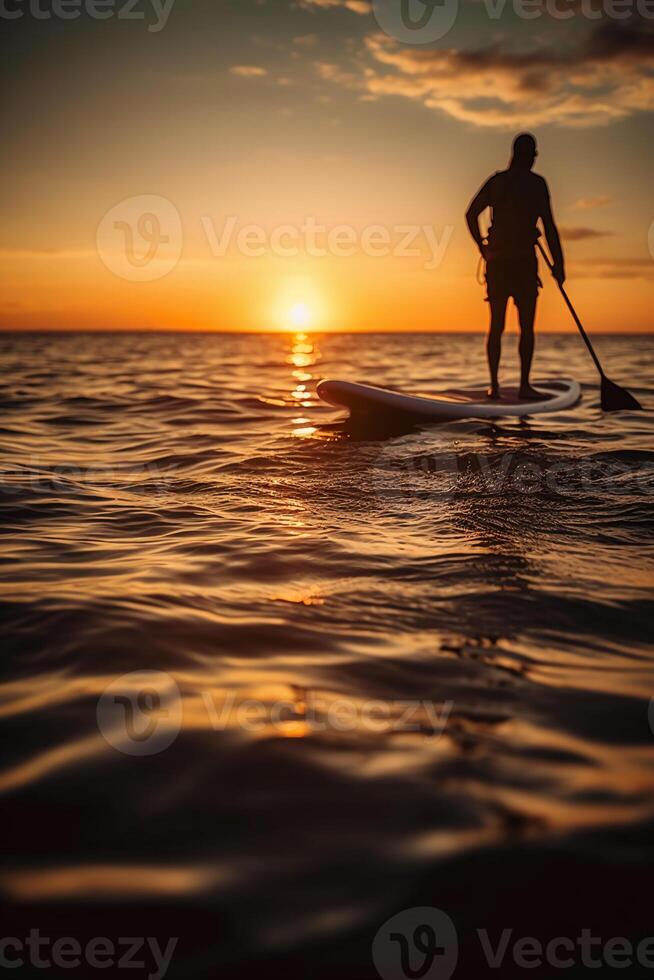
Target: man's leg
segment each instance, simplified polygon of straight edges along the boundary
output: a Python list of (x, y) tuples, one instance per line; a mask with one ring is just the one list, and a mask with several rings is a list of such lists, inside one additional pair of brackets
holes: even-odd
[(535, 315), (538, 296), (536, 291), (532, 296), (522, 297), (517, 301), (520, 330), (519, 352), (521, 365), (520, 398), (538, 397), (539, 393), (530, 386), (530, 374), (535, 344), (534, 331)]
[(505, 293), (494, 292), (489, 289), (489, 299), (491, 316), (489, 332), (487, 342), (487, 352), (491, 384), (487, 394), (489, 398), (497, 399), (499, 395), (499, 389), (498, 374), (501, 355), (502, 335), (504, 330), (508, 298)]

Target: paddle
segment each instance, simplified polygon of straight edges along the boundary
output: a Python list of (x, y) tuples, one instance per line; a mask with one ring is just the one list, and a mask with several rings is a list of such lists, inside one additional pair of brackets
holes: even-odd
[[(601, 378), (601, 407), (603, 411), (612, 411), (629, 409), (634, 410), (642, 410), (640, 403), (625, 389), (608, 379), (594, 350), (590, 340), (569, 298), (563, 285), (557, 282), (561, 293), (581, 335), (589, 351)], [(552, 274), (554, 273), (554, 266), (539, 240), (536, 244)]]

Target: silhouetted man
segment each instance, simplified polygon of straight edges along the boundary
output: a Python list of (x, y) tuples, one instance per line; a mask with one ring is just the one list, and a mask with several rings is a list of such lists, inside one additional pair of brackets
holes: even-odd
[[(538, 397), (538, 392), (530, 386), (530, 371), (534, 348), (534, 321), (540, 284), (535, 244), (540, 234), (536, 224), (541, 219), (554, 265), (554, 276), (561, 285), (565, 282), (564, 261), (560, 240), (551, 209), (549, 190), (544, 179), (531, 171), (537, 155), (536, 139), (531, 134), (521, 134), (514, 139), (512, 160), (507, 170), (496, 173), (486, 182), (470, 204), (466, 216), (469, 229), (486, 263), (486, 278), (491, 317), (487, 348), (491, 380), (488, 398), (499, 398), (498, 371), (501, 353), (501, 341), (509, 298), (513, 298), (519, 313), (521, 375), (520, 398)], [(479, 217), (486, 208), (491, 208), (492, 220), (487, 241), (483, 240), (479, 227)]]

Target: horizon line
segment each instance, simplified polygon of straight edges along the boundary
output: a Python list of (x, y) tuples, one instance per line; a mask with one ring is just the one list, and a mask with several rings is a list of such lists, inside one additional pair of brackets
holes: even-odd
[[(486, 336), (487, 330), (483, 328), (464, 330), (408, 330), (368, 329), (314, 329), (306, 327), (302, 328), (265, 330), (220, 329), (128, 328), (0, 328), (0, 336), (42, 335), (46, 336), (105, 335), (164, 335), (187, 336), (197, 335), (206, 336), (278, 336), (303, 334), (317, 336), (365, 335), (414, 336)], [(618, 331), (597, 329), (593, 331), (593, 336), (621, 337), (654, 336), (654, 327), (641, 330), (624, 330)], [(537, 331), (537, 335), (558, 336), (576, 335), (576, 331), (572, 329), (554, 330), (543, 328)], [(519, 334), (518, 328), (513, 332)]]

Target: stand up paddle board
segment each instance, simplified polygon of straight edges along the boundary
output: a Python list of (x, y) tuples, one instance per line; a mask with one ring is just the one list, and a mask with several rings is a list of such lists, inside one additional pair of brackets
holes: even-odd
[(483, 388), (450, 389), (431, 395), (411, 395), (384, 388), (338, 380), (322, 380), (317, 387), (318, 395), (331, 405), (348, 408), (352, 414), (371, 416), (409, 415), (418, 418), (437, 420), (446, 420), (472, 418), (496, 418), (510, 416), (520, 417), (563, 410), (574, 406), (581, 398), (580, 386), (576, 381), (568, 379), (534, 381), (534, 387), (545, 397), (541, 400), (521, 400), (516, 387), (501, 388), (501, 397), (497, 400), (488, 399)]

